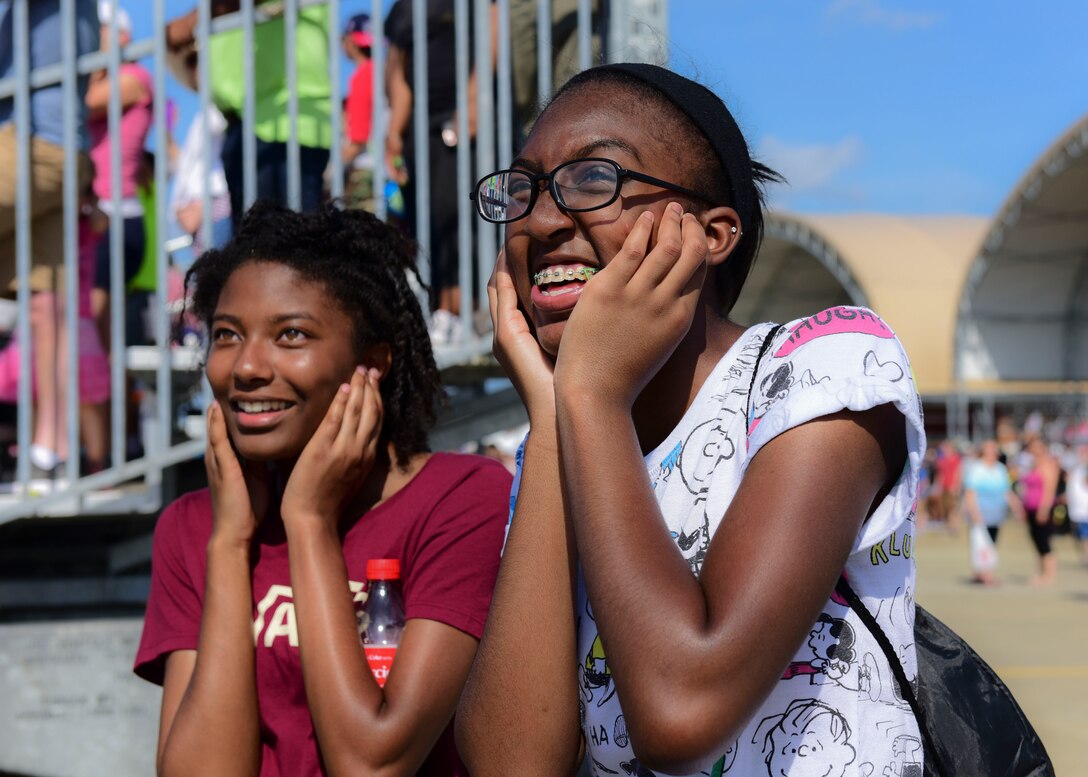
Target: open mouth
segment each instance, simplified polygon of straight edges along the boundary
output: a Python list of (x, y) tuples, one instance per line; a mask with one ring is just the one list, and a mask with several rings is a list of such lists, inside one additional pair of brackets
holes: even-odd
[(543, 297), (550, 297), (559, 296), (580, 290), (586, 282), (598, 272), (597, 268), (580, 265), (559, 265), (546, 268), (536, 273), (533, 277), (534, 292)]
[(239, 427), (263, 427), (274, 423), (288, 410), (294, 406), (293, 402), (282, 400), (243, 400), (237, 399), (231, 401), (231, 407), (234, 412)]

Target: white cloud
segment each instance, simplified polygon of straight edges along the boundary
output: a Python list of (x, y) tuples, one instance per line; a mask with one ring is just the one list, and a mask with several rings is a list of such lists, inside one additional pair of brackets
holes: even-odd
[(842, 172), (854, 166), (864, 156), (865, 148), (860, 139), (853, 136), (847, 137), (834, 144), (820, 144), (792, 145), (773, 136), (765, 136), (759, 144), (756, 155), (758, 159), (781, 173), (787, 180), (789, 188), (794, 194), (825, 188)]
[(880, 0), (833, 0), (825, 12), (828, 17), (848, 14), (862, 23), (876, 26), (880, 26), (896, 31), (928, 28), (940, 20), (940, 14), (888, 9)]

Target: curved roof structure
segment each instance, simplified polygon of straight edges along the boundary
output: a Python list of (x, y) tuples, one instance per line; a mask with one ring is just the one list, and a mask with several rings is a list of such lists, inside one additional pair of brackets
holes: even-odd
[(966, 216), (903, 217), (873, 214), (813, 215), (769, 213), (762, 250), (732, 315), (739, 321), (787, 320), (838, 304), (866, 305), (877, 311), (897, 333), (910, 356), (918, 388), (923, 395), (932, 397), (954, 393), (954, 353), (956, 313), (962, 287), (989, 225), (987, 218)]
[(992, 223), (971, 268), (958, 301), (956, 371), (968, 393), (1014, 383), (1051, 382), (1051, 392), (1059, 385), (1088, 380), (1088, 115), (1055, 142), (1019, 182)]

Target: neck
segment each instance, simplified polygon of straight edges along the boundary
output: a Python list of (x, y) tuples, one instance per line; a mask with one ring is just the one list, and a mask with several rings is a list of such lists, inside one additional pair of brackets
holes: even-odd
[(724, 355), (745, 330), (704, 303), (699, 309), (688, 333), (658, 373), (652, 378), (636, 400), (632, 410), (632, 416), (643, 453), (649, 452), (662, 442), (676, 426), (692, 403), (708, 377)]

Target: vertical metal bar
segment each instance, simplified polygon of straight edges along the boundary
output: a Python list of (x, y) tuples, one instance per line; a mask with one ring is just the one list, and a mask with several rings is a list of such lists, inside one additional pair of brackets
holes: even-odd
[(116, 468), (125, 463), (127, 446), (125, 318), (124, 237), (124, 221), (122, 210), (121, 120), (122, 112), (120, 89), (121, 53), (119, 43), (118, 16), (115, 5), (108, 27), (108, 79), (110, 84), (107, 111), (110, 159), (110, 281), (111, 397), (112, 466)]
[(285, 60), (288, 100), (287, 107), (289, 127), (287, 150), (287, 205), (294, 210), (301, 210), (301, 186), (300, 153), (298, 134), (298, 115), (299, 111), (298, 92), (296, 36), (298, 25), (298, 0), (286, 0), (284, 12), (284, 30)]
[[(254, 0), (242, 0), (241, 5), (243, 28), (243, 61), (244, 83), (249, 86), (244, 92), (242, 121), (243, 149), (243, 209), (248, 209), (257, 198), (256, 158), (257, 154), (256, 137), (254, 133), (256, 110), (255, 68), (254, 59), (255, 44), (254, 39)], [(236, 221), (242, 214), (232, 214)]]
[(421, 256), (420, 273), (424, 282), (429, 284), (431, 275), (430, 205), (429, 121), (427, 62), (428, 58), (427, 43), (427, 0), (412, 0), (413, 36), (413, 101), (415, 160), (415, 169), (410, 173), (415, 176), (416, 188), (416, 237)]
[(552, 92), (552, 19), (551, 0), (538, 0), (537, 7), (537, 65), (538, 99), (543, 101), (549, 98)]
[(579, 70), (585, 70), (592, 66), (592, 23), (591, 0), (578, 0), (578, 23), (577, 27), (579, 62)]
[(29, 78), (30, 74), (28, 0), (13, 0), (13, 53), (17, 81), (14, 102), (16, 141), (16, 177), (15, 219), (16, 274), (18, 287), (18, 304), (17, 325), (20, 360), (18, 387), (19, 412), (17, 418), (17, 439), (18, 443), (17, 480), (24, 485), (28, 483), (31, 473), (29, 453), (32, 440), (32, 373), (30, 317), (30, 254), (31, 250), (30, 219), (31, 172), (30, 157), (31, 132)]
[(608, 16), (609, 22), (607, 30), (609, 43), (607, 61), (613, 63), (621, 61), (625, 58), (624, 53), (624, 46), (626, 37), (627, 15), (626, 0), (612, 0), (608, 4), (609, 12)]
[(385, 150), (385, 142), (388, 132), (385, 113), (386, 96), (385, 81), (385, 40), (382, 27), (384, 17), (382, 0), (372, 0), (371, 8), (373, 80), (372, 87), (372, 116), (371, 129), (368, 144), (374, 168), (372, 185), (375, 202), (375, 212), (378, 218), (384, 220), (387, 214), (387, 206), (385, 196), (386, 177)]
[(65, 403), (67, 423), (67, 443), (68, 457), (66, 474), (70, 484), (78, 480), (80, 459), (79, 410), (79, 304), (78, 207), (79, 162), (78, 123), (81, 118), (78, 102), (76, 63), (77, 57), (75, 0), (61, 0), (61, 49), (63, 65), (62, 91), (64, 103), (63, 110), (64, 144), (64, 185), (63, 198), (65, 291), (64, 316), (68, 347), (66, 357), (67, 390)]
[(497, 63), (498, 88), (497, 101), (498, 163), (497, 168), (507, 168), (512, 158), (514, 130), (513, 125), (512, 74), (510, 35), (510, 0), (498, 0), (497, 29), (497, 46), (498, 50)]
[[(199, 121), (200, 119), (202, 168), (200, 241), (205, 251), (212, 247), (213, 233), (213, 212), (210, 182), (213, 161), (212, 156), (211, 130), (208, 112), (211, 101), (210, 74), (212, 66), (209, 43), (211, 32), (211, 15), (209, 3), (201, 2), (198, 16), (197, 41), (199, 54), (198, 69)], [(156, 116), (163, 112), (156, 109)], [(253, 90), (246, 88), (247, 93)]]
[[(475, 146), (476, 160), (476, 170), (466, 186), (459, 188), (457, 202), (467, 214), (466, 221), (470, 226), (475, 217), (468, 203), (467, 194), (473, 182), (495, 169), (495, 126), (493, 60), (491, 26), (491, 0), (474, 0), (475, 66), (477, 89), (477, 134)], [(465, 258), (470, 262), (475, 260), (478, 286), (475, 298), (482, 305), (487, 298), (487, 283), (490, 276), (489, 268), (493, 264), (496, 253), (496, 226), (479, 220), (476, 224), (479, 238), (478, 249), (474, 258), (471, 253)], [(464, 332), (470, 332), (472, 323), (468, 312), (469, 288), (465, 286), (462, 290), (462, 315)]]
[[(156, 240), (155, 251), (156, 273), (155, 341), (159, 352), (156, 379), (156, 391), (158, 430), (157, 440), (152, 440), (152, 455), (165, 453), (171, 446), (173, 420), (172, 373), (170, 331), (169, 288), (169, 270), (164, 240), (167, 217), (167, 173), (168, 161), (167, 150), (168, 140), (166, 120), (166, 49), (164, 36), (158, 33), (154, 37), (154, 74), (155, 146), (156, 150), (155, 173)], [(154, 0), (153, 29), (162, 31), (166, 25), (164, 0)], [(206, 157), (204, 161), (205, 191), (209, 190), (210, 168)], [(201, 106), (204, 116), (204, 123), (208, 125), (207, 106)]]
[[(471, 186), (471, 156), (472, 140), (470, 136), (469, 114), (470, 110), (468, 89), (469, 83), (469, 0), (454, 0), (456, 109), (457, 127), (457, 188), (459, 192), (468, 192)], [(471, 214), (467, 206), (467, 198), (457, 197), (458, 282), (461, 292), (460, 315), (463, 333), (471, 331), (472, 267), (472, 245)]]
[(343, 196), (344, 170), (342, 148), (344, 142), (343, 127), (343, 106), (341, 82), (341, 62), (343, 57), (340, 31), (340, 0), (328, 0), (328, 36), (331, 115), (331, 132), (332, 140), (330, 150), (331, 173), (330, 192), (332, 198), (337, 199)]

